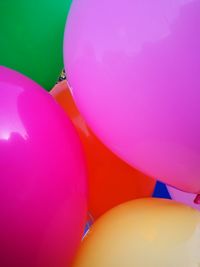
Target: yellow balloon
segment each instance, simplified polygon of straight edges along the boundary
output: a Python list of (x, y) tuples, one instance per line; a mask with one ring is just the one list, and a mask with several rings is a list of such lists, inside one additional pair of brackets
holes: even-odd
[(200, 267), (200, 212), (191, 208), (170, 200), (152, 199), (141, 199), (128, 202), (117, 207), (111, 210), (101, 217), (93, 226), (83, 241), (74, 263), (72, 267)]

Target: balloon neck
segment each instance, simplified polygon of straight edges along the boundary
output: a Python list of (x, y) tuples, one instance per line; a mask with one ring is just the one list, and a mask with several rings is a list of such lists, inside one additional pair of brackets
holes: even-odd
[(200, 194), (198, 194), (194, 200), (194, 202), (195, 204), (200, 205)]

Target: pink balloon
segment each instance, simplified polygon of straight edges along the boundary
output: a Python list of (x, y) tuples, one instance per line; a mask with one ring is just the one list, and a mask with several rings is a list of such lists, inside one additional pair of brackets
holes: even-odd
[(0, 267), (64, 267), (68, 266), (81, 239), (86, 216), (86, 180), (84, 160), (80, 143), (77, 135), (71, 123), (64, 113), (49, 94), (34, 82), (18, 73), (0, 66), (0, 204)]
[(172, 187), (168, 186), (167, 188), (169, 192), (172, 199), (178, 202), (185, 204), (194, 208), (200, 210), (200, 206), (199, 204), (195, 204), (194, 201), (196, 197), (196, 195), (194, 194), (183, 192)]
[(106, 1), (92, 0), (74, 0), (66, 27), (64, 48), (66, 72), (71, 89), (78, 107), (90, 126), (103, 142), (128, 163), (153, 177), (158, 177), (164, 182), (188, 192), (200, 193), (200, 77), (199, 73), (200, 67), (200, 15), (200, 0), (152, 0), (136, 1), (126, 0), (122, 1), (110, 0)]

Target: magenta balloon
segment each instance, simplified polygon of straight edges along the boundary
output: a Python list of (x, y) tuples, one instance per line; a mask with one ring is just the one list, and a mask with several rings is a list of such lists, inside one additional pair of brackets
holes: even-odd
[(200, 77), (199, 73), (200, 67), (200, 0), (149, 0), (137, 1), (126, 0), (122, 1), (110, 0), (105, 1), (93, 0), (74, 0), (66, 27), (64, 49), (65, 65), (70, 86), (78, 107), (90, 126), (106, 145), (122, 158), (135, 167), (154, 177), (158, 177), (165, 182), (186, 191), (200, 193)]
[(64, 113), (47, 92), (34, 82), (18, 73), (0, 66), (0, 204), (0, 266), (5, 267), (65, 267), (69, 265), (81, 238), (86, 215), (86, 182), (84, 161), (81, 146), (76, 133), (71, 123)]
[(194, 208), (198, 210), (200, 210), (200, 206), (199, 204), (195, 204), (194, 201), (196, 197), (196, 195), (194, 194), (183, 192), (172, 187), (168, 186), (167, 188), (169, 192), (172, 199), (178, 202), (185, 204)]

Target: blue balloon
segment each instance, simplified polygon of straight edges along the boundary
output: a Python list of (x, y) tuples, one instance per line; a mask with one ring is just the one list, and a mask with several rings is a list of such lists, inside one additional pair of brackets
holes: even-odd
[(158, 198), (160, 198), (171, 199), (170, 195), (167, 189), (166, 185), (160, 182), (157, 182), (157, 183), (154, 190), (153, 197)]

